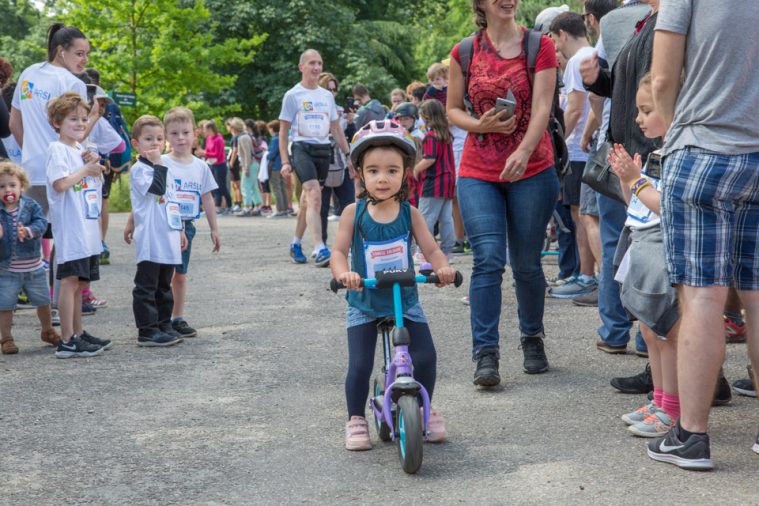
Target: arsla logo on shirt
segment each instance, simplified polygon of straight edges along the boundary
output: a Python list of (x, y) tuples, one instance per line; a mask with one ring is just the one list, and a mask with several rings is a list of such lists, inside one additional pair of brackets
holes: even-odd
[(308, 101), (304, 101), (302, 105), (303, 105), (303, 108), (304, 112), (310, 112), (314, 110), (314, 107), (313, 102)]
[(20, 95), (22, 100), (29, 100), (36, 96), (36, 97), (41, 99), (45, 101), (49, 101), (52, 96), (49, 92), (35, 88), (34, 83), (24, 80), (21, 84), (21, 91)]

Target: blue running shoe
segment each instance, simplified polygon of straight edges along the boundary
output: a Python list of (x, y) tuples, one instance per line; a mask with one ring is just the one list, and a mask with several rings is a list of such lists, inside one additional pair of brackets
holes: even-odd
[(290, 248), (290, 255), (294, 263), (303, 264), (307, 263), (307, 259), (303, 253), (302, 248), (300, 244), (292, 244)]
[(325, 267), (329, 266), (330, 259), (331, 255), (329, 250), (326, 248), (324, 248), (319, 251), (314, 260), (315, 265), (318, 267)]

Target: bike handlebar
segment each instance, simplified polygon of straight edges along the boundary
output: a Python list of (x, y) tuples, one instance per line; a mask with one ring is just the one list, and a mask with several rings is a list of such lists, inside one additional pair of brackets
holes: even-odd
[[(416, 275), (414, 278), (414, 283), (409, 283), (412, 284), (420, 283), (433, 284), (438, 284), (440, 281), (436, 274), (433, 273), (429, 275)], [(361, 287), (373, 288), (377, 286), (378, 278), (367, 278), (365, 279), (361, 279), (360, 284)], [(333, 278), (330, 282), (330, 289), (336, 294), (338, 290), (346, 288), (341, 281)], [(453, 285), (458, 288), (463, 282), (463, 275), (458, 271), (456, 270)]]

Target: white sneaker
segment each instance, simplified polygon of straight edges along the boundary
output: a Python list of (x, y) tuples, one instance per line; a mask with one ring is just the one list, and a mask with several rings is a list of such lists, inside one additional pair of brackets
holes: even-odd
[(330, 223), (331, 222), (339, 221), (341, 216), (332, 214), (333, 215), (329, 215), (327, 219)]

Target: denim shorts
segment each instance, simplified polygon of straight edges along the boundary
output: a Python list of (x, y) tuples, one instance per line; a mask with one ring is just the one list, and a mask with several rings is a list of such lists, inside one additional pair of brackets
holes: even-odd
[(187, 274), (191, 255), (192, 241), (196, 234), (196, 229), (192, 220), (186, 220), (184, 223), (184, 229), (187, 240), (187, 248), (182, 253), (182, 264), (177, 266), (176, 267), (175, 272), (181, 274)]
[[(349, 328), (377, 321), (377, 318), (368, 315), (355, 307), (348, 305), (346, 319), (346, 328)], [(406, 311), (403, 315), (405, 318), (418, 323), (428, 323), (427, 319), (422, 309), (421, 304), (417, 303)]]
[(725, 286), (750, 291), (759, 290), (759, 152), (740, 155), (723, 155), (697, 148), (685, 148), (668, 155), (664, 161), (662, 187), (662, 226), (670, 282), (694, 287)]
[(598, 203), (597, 198), (597, 192), (585, 183), (582, 182), (580, 196), (580, 215), (586, 215), (599, 217)]
[(0, 311), (7, 311), (15, 309), (19, 293), (23, 290), (32, 305), (36, 307), (45, 306), (51, 303), (47, 272), (45, 270), (43, 266), (34, 271), (25, 273), (14, 273), (4, 269), (0, 269)]

